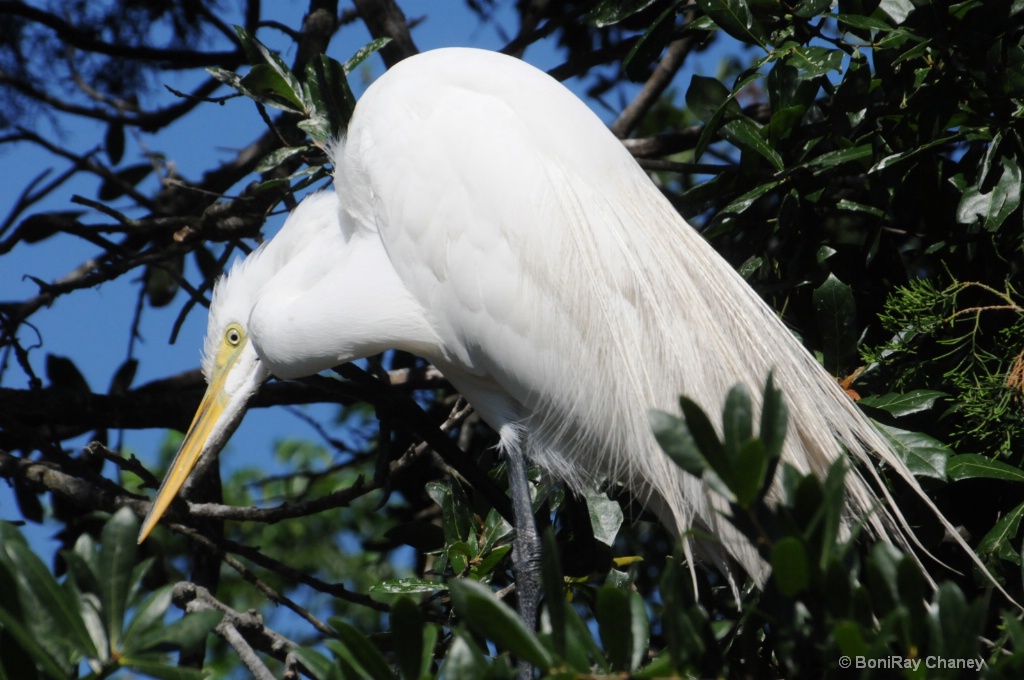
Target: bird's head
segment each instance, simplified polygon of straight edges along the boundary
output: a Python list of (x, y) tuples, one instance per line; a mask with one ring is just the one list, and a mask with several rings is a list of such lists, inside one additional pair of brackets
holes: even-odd
[(211, 305), (202, 366), (208, 387), (177, 454), (160, 488), (140, 531), (139, 542), (143, 541), (156, 525), (202, 456), (206, 454), (214, 455), (223, 447), (243, 418), (248, 401), (271, 374), (258, 356), (247, 327), (251, 309), (258, 293), (257, 251), (244, 262), (236, 262), (230, 273), (221, 279), (215, 288)]

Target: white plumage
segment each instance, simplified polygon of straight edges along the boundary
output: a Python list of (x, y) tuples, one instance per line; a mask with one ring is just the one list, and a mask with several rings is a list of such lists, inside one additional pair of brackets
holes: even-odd
[[(881, 435), (763, 302), (680, 216), (601, 121), (560, 83), (517, 59), (478, 50), (441, 49), (404, 60), (378, 79), (358, 102), (346, 139), (333, 149), (336, 191), (311, 195), (297, 207), (278, 235), (218, 283), (212, 306), (203, 368), (212, 387), (160, 496), (172, 496), (201, 452), (220, 448), (244, 412), (244, 402), (267, 377), (295, 378), (396, 347), (433, 361), (500, 435), (505, 450), (525, 450), (538, 465), (576, 490), (611, 478), (623, 483), (681, 536), (696, 525), (715, 538), (686, 542), (729, 575), (734, 560), (761, 583), (767, 570), (752, 547), (715, 511), (725, 505), (703, 482), (678, 470), (658, 448), (648, 426), (648, 409), (676, 410), (678, 394), (685, 394), (716, 415), (730, 387), (742, 381), (757, 398), (771, 369), (792, 413), (783, 458), (803, 471), (824, 472), (845, 447), (874, 474), (867, 455), (873, 451), (918, 490), (914, 479)], [(851, 509), (880, 538), (906, 544), (902, 527), (854, 469), (846, 476)], [(202, 414), (222, 403), (212, 435), (206, 437)], [(149, 532), (169, 497), (151, 513), (143, 534)], [(241, 329), (241, 341), (230, 343), (230, 328)]]

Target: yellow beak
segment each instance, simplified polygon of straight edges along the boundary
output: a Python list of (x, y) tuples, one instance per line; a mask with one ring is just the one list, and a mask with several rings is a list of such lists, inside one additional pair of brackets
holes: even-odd
[[(139, 544), (151, 533), (179, 491), (205, 451), (215, 452), (221, 448), (242, 419), (248, 399), (258, 388), (268, 375), (252, 353), (250, 361), (242, 358), (248, 341), (243, 339), (237, 346), (222, 345), (215, 360), (210, 383), (183, 441), (144, 521), (138, 539)], [(234, 388), (227, 387), (228, 380), (235, 368), (245, 372), (240, 385), (236, 375)], [(211, 435), (216, 429), (216, 435), (211, 441)]]

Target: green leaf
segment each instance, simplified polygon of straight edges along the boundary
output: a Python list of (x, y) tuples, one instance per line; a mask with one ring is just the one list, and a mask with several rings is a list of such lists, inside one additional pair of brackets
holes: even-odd
[(788, 409), (781, 391), (775, 387), (773, 371), (768, 377), (763, 396), (759, 436), (765, 447), (765, 454), (771, 459), (777, 459), (781, 454), (788, 425)]
[(812, 299), (816, 314), (816, 318), (821, 335), (825, 369), (834, 376), (847, 375), (857, 359), (857, 344), (859, 337), (856, 327), (856, 309), (851, 287), (830, 274), (827, 280), (813, 292)]
[(325, 128), (321, 131), (334, 140), (343, 137), (355, 107), (356, 101), (346, 77), (347, 67), (324, 55), (320, 55), (318, 59), (314, 59), (307, 66), (307, 80), (310, 90), (310, 98), (314, 105), (314, 111), (307, 112), (308, 116), (315, 113), (317, 118), (323, 119)]
[(774, 167), (777, 172), (781, 172), (785, 167), (782, 159), (761, 133), (762, 127), (746, 116), (727, 122), (721, 129), (722, 136), (744, 150), (752, 151), (762, 156)]
[[(295, 105), (300, 112), (305, 109), (302, 100), (303, 91), (299, 82), (285, 62), (276, 54), (272, 52), (258, 40), (251, 36), (242, 27), (234, 26), (235, 30), (243, 44), (254, 70), (258, 68), (262, 71), (264, 66), (272, 70), (277, 76), (282, 85), (274, 85), (274, 92), (285, 101)], [(251, 76), (252, 70), (243, 80)], [(273, 105), (271, 101), (266, 102)]]
[(883, 615), (888, 613), (899, 604), (898, 577), (898, 564), (903, 555), (892, 545), (885, 543), (876, 543), (871, 550), (867, 562), (867, 580), (872, 599), (877, 604), (879, 614)]
[(567, 606), (564, 594), (565, 584), (559, 561), (557, 543), (553, 528), (549, 526), (544, 529), (542, 536), (543, 549), (541, 553), (542, 563), (542, 582), (545, 595), (544, 601), (549, 621), (554, 651), (559, 657), (565, 657), (567, 652), (566, 610)]
[(618, 23), (650, 6), (656, 0), (602, 0), (584, 16), (584, 21), (590, 25), (600, 28)]
[(630, 671), (633, 644), (630, 606), (627, 591), (606, 584), (597, 591), (596, 613), (600, 636), (609, 662), (613, 671)]
[(157, 659), (149, 658), (138, 658), (131, 656), (121, 657), (119, 666), (147, 677), (157, 678), (163, 680), (201, 680), (207, 676), (203, 670), (198, 669), (179, 667)]
[(586, 503), (593, 533), (596, 540), (609, 546), (613, 545), (624, 521), (624, 517), (621, 505), (616, 501), (609, 499), (606, 494), (595, 491), (584, 492), (584, 499)]
[(212, 610), (206, 610), (186, 614), (182, 618), (167, 625), (153, 628), (134, 637), (134, 641), (130, 650), (126, 649), (126, 653), (137, 654), (151, 650), (155, 651), (178, 650), (191, 648), (204, 639), (223, 618), (223, 612)]
[(393, 640), (393, 648), (400, 673), (405, 680), (419, 680), (421, 668), (423, 664), (424, 644), (424, 624), (422, 616), (418, 607), (410, 598), (404, 596), (398, 598), (391, 606), (389, 618), (391, 625), (391, 632)]
[[(31, 660), (39, 668), (53, 678), (72, 678), (72, 664), (70, 659), (62, 657), (58, 659), (52, 650), (40, 644), (38, 634), (27, 625), (27, 614), (18, 607), (16, 590), (5, 588), (6, 592), (0, 593), (0, 631), (7, 639), (5, 644), (10, 644), (12, 637), (14, 642)], [(13, 584), (14, 578), (4, 561), (0, 558), (0, 582)], [(0, 673), (4, 670), (3, 660), (0, 660)]]
[(765, 32), (763, 28), (756, 20), (751, 13), (746, 0), (697, 0), (697, 4), (714, 23), (735, 38), (743, 42), (761, 45), (765, 44)]
[(960, 140), (960, 134), (958, 133), (936, 139), (916, 148), (884, 157), (868, 170), (869, 174), (879, 172), (911, 158), (917, 155), (928, 151), (936, 147), (951, 144)]
[(649, 422), (658, 444), (674, 463), (688, 473), (698, 478), (702, 477), (708, 465), (701, 453), (685, 422), (673, 415), (657, 410), (650, 410), (648, 415)]
[(472, 559), (475, 557), (473, 549), (470, 544), (464, 541), (457, 541), (447, 546), (446, 553), (449, 561), (456, 575), (463, 575), (467, 570)]
[(744, 384), (738, 384), (733, 386), (727, 394), (723, 412), (723, 430), (725, 450), (730, 457), (735, 458), (741, 449), (753, 437), (753, 409), (749, 391)]
[(768, 459), (762, 442), (758, 439), (750, 439), (739, 449), (731, 474), (730, 487), (735, 495), (736, 501), (741, 507), (750, 508), (759, 495), (768, 469)]
[(294, 655), (300, 662), (305, 669), (317, 680), (342, 680), (341, 672), (338, 666), (327, 657), (313, 649), (294, 647), (290, 649), (290, 654)]
[(370, 587), (369, 592), (377, 594), (401, 594), (430, 593), (447, 590), (448, 586), (444, 582), (412, 577), (388, 579)]
[(135, 561), (139, 528), (138, 520), (130, 508), (125, 507), (119, 510), (108, 520), (103, 529), (98, 562), (99, 597), (102, 605), (103, 618), (109, 642), (113, 649), (118, 649), (121, 644), (121, 635), (128, 603), (128, 593), (132, 583), (131, 578)]
[(777, 179), (762, 184), (734, 199), (720, 211), (720, 215), (740, 214), (747, 210), (757, 199), (778, 187), (780, 183)]
[(979, 217), (986, 231), (996, 231), (1002, 224), (1021, 204), (1022, 171), (1017, 163), (1004, 157), (1001, 163), (1002, 171), (996, 184), (987, 190), (978, 185), (969, 186), (964, 192), (957, 210), (957, 221), (966, 224), (973, 224)]
[(631, 630), (632, 652), (628, 667), (632, 670), (640, 668), (647, 656), (650, 646), (650, 627), (644, 600), (634, 589), (628, 592), (629, 597)]
[(685, 424), (703, 457), (710, 463), (712, 468), (716, 469), (726, 461), (724, 448), (710, 420), (698, 404), (685, 396), (681, 396), (679, 401), (685, 420)]
[(725, 106), (731, 103), (732, 113), (739, 114), (741, 109), (730, 96), (729, 90), (717, 79), (703, 76), (695, 75), (692, 79), (685, 96), (687, 106), (697, 118), (708, 124), (717, 117)]
[(265, 156), (257, 165), (254, 170), (259, 173), (264, 173), (274, 169), (291, 157), (309, 150), (310, 147), (305, 145), (293, 147), (283, 147), (275, 150)]
[(85, 657), (99, 658), (99, 651), (95, 647), (92, 637), (81, 615), (78, 591), (61, 587), (43, 562), (31, 551), (21, 534), (5, 522), (0, 522), (0, 547), (17, 586), (22, 610), (30, 617), (28, 622), (37, 635), (45, 635), (42, 639), (44, 646), (72, 650)]
[(890, 393), (883, 395), (863, 397), (860, 401), (860, 405), (883, 410), (897, 417), (901, 417), (930, 410), (937, 400), (948, 396), (948, 394), (940, 391), (919, 389), (901, 393)]
[(833, 0), (800, 0), (794, 10), (794, 14), (799, 17), (808, 18), (816, 16), (827, 11), (832, 4)]
[(282, 110), (301, 113), (305, 112), (305, 107), (301, 98), (293, 89), (286, 78), (281, 75), (275, 68), (267, 64), (256, 64), (250, 70), (248, 74), (241, 78), (240, 84), (257, 101)]
[(792, 536), (786, 536), (778, 541), (773, 548), (771, 554), (772, 576), (780, 592), (787, 597), (794, 597), (805, 590), (810, 584), (810, 571), (809, 560), (806, 549), (800, 540)]
[[(1024, 502), (999, 519), (977, 545), (976, 552), (982, 557), (991, 554), (1001, 554), (1003, 547), (1009, 545), (1017, 536), (1021, 520), (1024, 515)], [(1014, 561), (1020, 562), (1019, 558)]]
[(444, 662), (443, 671), (446, 680), (475, 680), (488, 677), (489, 666), (484, 655), (466, 632), (460, 628), (456, 628), (453, 632), (453, 639)]
[(393, 675), (390, 667), (379, 650), (373, 642), (349, 623), (338, 617), (330, 617), (329, 622), (338, 634), (339, 639), (327, 642), (330, 649), (351, 665), (364, 676), (376, 680), (392, 680)]
[(125, 650), (136, 650), (141, 649), (134, 644), (135, 637), (152, 637), (155, 629), (163, 628), (163, 619), (171, 603), (173, 585), (166, 585), (150, 593), (134, 612), (134, 616), (125, 630), (122, 644)]
[(458, 482), (445, 483), (439, 483), (428, 484), (428, 492), (431, 498), (441, 506), (446, 540), (449, 544), (460, 541), (467, 541), (473, 534), (473, 523), (464, 491)]
[(926, 434), (912, 432), (875, 422), (876, 425), (882, 433), (893, 445), (897, 453), (914, 475), (933, 478), (945, 481), (947, 462), (951, 455), (950, 449), (944, 444)]
[(494, 545), (513, 535), (514, 531), (513, 527), (495, 510), (491, 508), (484, 522), (484, 540), (480, 552), (488, 552)]
[(596, 666), (606, 673), (610, 672), (610, 667), (601, 648), (595, 639), (590, 626), (584, 621), (574, 607), (565, 607), (566, 621), (567, 645), (566, 658), (579, 673), (592, 673), (592, 667)]
[(950, 457), (946, 464), (946, 472), (950, 480), (956, 481), (964, 479), (986, 478), (1017, 482), (1024, 482), (1024, 471), (1017, 467), (977, 454), (963, 454)]
[(841, 50), (815, 46), (805, 47), (794, 47), (790, 53), (790, 58), (787, 63), (797, 67), (803, 78), (808, 79), (824, 76), (831, 72), (841, 72), (845, 53)]
[(825, 152), (807, 161), (800, 166), (805, 167), (832, 168), (842, 164), (859, 160), (865, 158), (870, 158), (873, 154), (873, 148), (869, 143), (835, 151)]
[(461, 618), (475, 631), (482, 634), (501, 648), (506, 649), (516, 656), (543, 670), (547, 670), (554, 666), (554, 659), (551, 654), (540, 641), (535, 632), (528, 628), (514, 611), (499, 601), (492, 591), (480, 583), (466, 579), (456, 579), (450, 583), (453, 608), (457, 616)]
[(835, 19), (839, 22), (853, 28), (868, 30), (888, 31), (892, 30), (892, 26), (878, 15), (868, 16), (853, 14), (847, 14), (842, 13), (835, 15)]
[(494, 547), (483, 553), (483, 557), (477, 561), (470, 564), (470, 576), (475, 579), (479, 580), (491, 574), (498, 565), (512, 549), (511, 544)]
[(383, 37), (374, 39), (356, 51), (354, 55), (346, 61), (343, 68), (345, 76), (349, 74), (356, 68), (366, 59), (390, 43), (392, 39), (388, 37)]
[(742, 111), (730, 92), (717, 79), (694, 75), (685, 97), (687, 106), (695, 116), (706, 123), (694, 149), (694, 159), (700, 159), (725, 120), (732, 117), (742, 116)]

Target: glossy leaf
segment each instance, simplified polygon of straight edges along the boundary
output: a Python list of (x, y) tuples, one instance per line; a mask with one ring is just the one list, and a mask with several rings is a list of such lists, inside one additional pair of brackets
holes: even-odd
[(762, 135), (760, 126), (749, 118), (743, 117), (731, 121), (721, 128), (721, 134), (742, 149), (752, 150), (770, 162), (775, 170), (781, 172), (784, 168), (784, 162), (782, 158)]
[(650, 648), (650, 626), (644, 601), (638, 592), (632, 589), (628, 591), (630, 616), (632, 648), (628, 666), (632, 669), (640, 668), (647, 656)]
[(289, 652), (294, 655), (300, 662), (312, 675), (317, 680), (342, 680), (342, 676), (337, 664), (333, 663), (330, 659), (316, 651), (308, 648), (294, 648)]
[(397, 660), (400, 673), (405, 680), (419, 680), (423, 661), (424, 648), (423, 641), (424, 623), (419, 609), (411, 599), (403, 596), (398, 598), (391, 606), (389, 618), (391, 625), (394, 653)]
[(1014, 466), (977, 454), (963, 454), (950, 457), (946, 464), (946, 472), (949, 479), (955, 481), (965, 479), (986, 478), (1017, 482), (1024, 482), (1024, 470)]
[(946, 469), (951, 453), (948, 447), (929, 435), (922, 433), (917, 433), (882, 424), (875, 424), (893, 445), (896, 451), (914, 475), (919, 476), (930, 477), (941, 480), (945, 480), (947, 474)]
[(645, 9), (656, 0), (600, 0), (585, 16), (585, 21), (593, 26), (602, 27), (615, 24)]
[(728, 391), (723, 412), (723, 430), (725, 451), (731, 456), (735, 456), (739, 451), (753, 436), (753, 409), (749, 391), (745, 385), (737, 384)]
[(650, 424), (656, 439), (662, 450), (683, 470), (696, 477), (703, 477), (707, 464), (685, 422), (673, 415), (661, 411), (651, 410), (648, 416)]
[(1022, 517), (1024, 517), (1024, 503), (1021, 503), (999, 519), (979, 542), (976, 549), (977, 553), (983, 557), (990, 554), (995, 554), (1020, 564), (1022, 561), (1020, 555), (1014, 551), (1009, 553), (1006, 548), (1013, 550), (1011, 542), (1017, 538)]
[(103, 617), (110, 643), (116, 650), (121, 644), (121, 634), (128, 605), (128, 595), (131, 584), (132, 571), (135, 563), (139, 523), (133, 511), (126, 507), (121, 509), (110, 518), (104, 526), (98, 562), (98, 571), (99, 593), (102, 606)]
[(125, 654), (138, 654), (149, 650), (164, 651), (188, 649), (194, 646), (204, 639), (223, 618), (223, 612), (212, 610), (206, 610), (187, 614), (181, 618), (169, 624), (151, 629), (134, 637), (131, 647), (125, 650)]
[(374, 39), (355, 52), (352, 57), (347, 60), (344, 65), (344, 73), (347, 75), (360, 65), (367, 58), (392, 42), (392, 39), (388, 37), (383, 37)]
[(566, 613), (567, 606), (564, 592), (565, 588), (564, 581), (558, 557), (558, 547), (554, 532), (551, 527), (546, 527), (542, 535), (542, 573), (541, 571), (545, 607), (551, 631), (551, 635), (555, 654), (561, 657), (565, 657), (567, 652)]
[(765, 454), (771, 459), (777, 459), (781, 454), (788, 426), (788, 410), (781, 390), (775, 387), (774, 373), (770, 373), (767, 380), (762, 400), (762, 406), (759, 436), (765, 447)]
[(151, 658), (137, 658), (129, 656), (121, 659), (120, 665), (124, 668), (137, 674), (162, 680), (201, 680), (207, 677), (207, 673), (199, 669), (181, 667), (170, 665), (163, 661)]
[(631, 614), (628, 594), (625, 590), (606, 585), (597, 592), (597, 618), (601, 639), (612, 670), (631, 671), (631, 666), (633, 641), (632, 634)]
[(935, 405), (936, 401), (947, 396), (946, 392), (919, 389), (901, 393), (891, 393), (883, 395), (863, 397), (860, 401), (861, 405), (883, 410), (897, 417), (901, 417), (930, 410)]
[(358, 671), (362, 677), (378, 680), (392, 680), (393, 676), (391, 669), (381, 653), (371, 640), (346, 621), (337, 617), (333, 617), (328, 621), (338, 634), (339, 640), (328, 641), (328, 646), (332, 651)]
[(584, 496), (595, 540), (609, 546), (613, 545), (624, 521), (624, 517), (621, 505), (617, 502), (609, 498), (606, 494), (598, 492), (585, 492)]
[(300, 97), (294, 90), (286, 79), (272, 66), (265, 64), (256, 64), (250, 70), (240, 81), (241, 86), (254, 98), (260, 102), (286, 111), (303, 112), (305, 108)]
[(30, 614), (31, 625), (41, 643), (54, 650), (72, 650), (86, 657), (98, 658), (99, 653), (83, 620), (76, 591), (63, 588), (57, 582), (44, 563), (31, 551), (21, 535), (9, 525), (0, 521), (0, 547), (18, 589), (22, 610)]
[(457, 579), (450, 583), (452, 602), (455, 613), (475, 631), (483, 635), (500, 647), (542, 669), (551, 668), (554, 664), (554, 659), (549, 651), (542, 644), (536, 634), (525, 625), (516, 612), (498, 600), (492, 591), (482, 584), (466, 579)]
[(150, 593), (134, 611), (134, 615), (125, 630), (122, 642), (125, 649), (139, 649), (134, 643), (135, 637), (150, 636), (154, 630), (163, 626), (163, 619), (171, 604), (173, 585), (166, 585)]
[(444, 582), (412, 577), (404, 577), (406, 578), (388, 579), (370, 588), (370, 593), (393, 594), (401, 594), (430, 593), (447, 590), (448, 586)]
[(456, 629), (453, 635), (453, 639), (444, 663), (443, 669), (445, 678), (453, 680), (476, 680), (487, 676), (489, 665), (483, 653), (464, 630)]
[(696, 4), (721, 28), (735, 38), (743, 42), (760, 44), (764, 41), (765, 31), (754, 18), (745, 0), (696, 0)]
[(859, 334), (856, 324), (856, 309), (851, 287), (831, 274), (822, 285), (815, 289), (812, 296), (818, 324), (822, 339), (825, 368), (834, 376), (847, 375), (850, 368), (856, 363)]
[[(56, 655), (51, 647), (44, 647), (42, 643), (46, 638), (40, 639), (28, 622), (31, 615), (27, 612), (22, 611), (17, 599), (17, 589), (7, 588), (0, 591), (0, 630), (7, 639), (3, 640), (4, 644), (10, 646), (14, 641), (23, 655), (23, 661), (32, 663), (52, 678), (72, 678), (72, 664), (69, 658)], [(0, 577), (3, 583), (14, 584), (14, 576), (10, 572), (5, 560), (0, 555)], [(0, 673), (4, 670), (4, 659), (0, 659)]]

